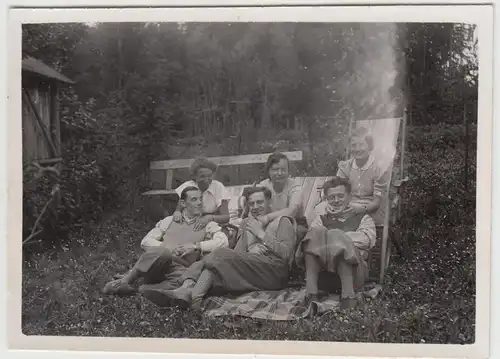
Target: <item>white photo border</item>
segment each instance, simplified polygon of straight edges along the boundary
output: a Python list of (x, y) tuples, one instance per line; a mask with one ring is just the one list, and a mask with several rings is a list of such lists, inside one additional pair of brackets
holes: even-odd
[[(491, 236), (492, 212), (491, 206), (492, 176), (493, 95), (493, 7), (489, 5), (434, 5), (392, 6), (307, 6), (196, 8), (185, 8), (59, 9), (11, 9), (8, 15), (8, 119), (8, 216), (7, 261), (8, 265), (7, 296), (8, 345), (9, 349), (34, 350), (66, 350), (116, 352), (217, 354), (292, 355), (378, 356), (383, 357), (489, 357)], [(477, 187), (476, 236), (477, 240), (476, 263), (476, 343), (469, 345), (347, 343), (325, 342), (175, 339), (155, 338), (113, 338), (46, 336), (24, 336), (21, 331), (21, 313), (22, 257), (21, 252), (22, 214), (21, 85), (21, 24), (26, 23), (71, 22), (122, 22), (165, 21), (192, 21), (196, 22), (217, 21), (245, 22), (249, 21), (350, 22), (405, 22), (460, 22), (477, 24), (479, 42), (478, 51), (479, 65)]]

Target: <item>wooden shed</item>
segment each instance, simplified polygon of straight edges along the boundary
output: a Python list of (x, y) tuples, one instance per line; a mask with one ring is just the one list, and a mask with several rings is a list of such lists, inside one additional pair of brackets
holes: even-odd
[(74, 84), (74, 82), (42, 62), (31, 57), (22, 60), (22, 129), (23, 151), (23, 160), (30, 162), (34, 161), (41, 162), (51, 161), (61, 156), (60, 121), (59, 117), (58, 98), (59, 88), (61, 84)]
[(22, 134), (23, 162), (30, 166), (34, 166), (39, 170), (34, 179), (44, 176), (48, 176), (52, 187), (48, 200), (43, 207), (40, 212), (36, 213), (37, 218), (23, 241), (23, 245), (31, 241), (42, 233), (44, 229), (44, 219), (48, 213), (53, 213), (56, 217), (58, 212), (52, 211), (61, 200), (60, 185), (60, 172), (62, 164), (60, 123), (59, 112), (59, 87), (64, 84), (74, 84), (74, 82), (40, 61), (29, 57), (22, 60)]

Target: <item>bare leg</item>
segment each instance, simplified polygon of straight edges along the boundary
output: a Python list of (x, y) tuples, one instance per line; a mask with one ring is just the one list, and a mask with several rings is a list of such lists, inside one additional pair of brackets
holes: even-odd
[(318, 258), (314, 255), (306, 253), (305, 255), (306, 277), (306, 291), (308, 294), (317, 295), (318, 291), (318, 280), (319, 274), (321, 267)]
[(340, 278), (341, 282), (341, 308), (346, 309), (351, 309), (355, 307), (357, 303), (357, 301), (354, 290), (354, 267), (342, 260), (338, 263), (338, 274)]

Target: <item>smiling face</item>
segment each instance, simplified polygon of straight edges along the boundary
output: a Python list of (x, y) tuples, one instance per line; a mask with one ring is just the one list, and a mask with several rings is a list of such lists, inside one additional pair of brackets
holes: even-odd
[(332, 211), (337, 212), (343, 211), (348, 207), (350, 200), (350, 196), (346, 189), (346, 187), (342, 185), (330, 188), (329, 188), (326, 194), (326, 199), (328, 204)]
[(208, 168), (203, 167), (199, 167), (196, 172), (196, 176), (195, 180), (198, 186), (202, 192), (206, 190), (210, 185), (213, 179), (214, 174), (212, 170)]
[(352, 141), (351, 142), (351, 153), (353, 157), (357, 160), (364, 160), (368, 158), (371, 152), (368, 144), (363, 136), (358, 136), (360, 137), (353, 137)]
[(255, 192), (250, 195), (248, 199), (248, 207), (251, 214), (255, 217), (261, 216), (270, 213), (270, 200), (266, 198), (264, 192)]
[(289, 176), (289, 170), (288, 161), (285, 159), (281, 159), (279, 162), (275, 163), (270, 167), (269, 172), (269, 177), (272, 183), (275, 184), (280, 184), (285, 183)]
[(202, 211), (202, 194), (200, 190), (191, 190), (186, 193), (186, 197), (183, 201), (181, 198), (181, 204), (184, 209), (189, 217), (193, 217), (196, 216), (201, 215)]

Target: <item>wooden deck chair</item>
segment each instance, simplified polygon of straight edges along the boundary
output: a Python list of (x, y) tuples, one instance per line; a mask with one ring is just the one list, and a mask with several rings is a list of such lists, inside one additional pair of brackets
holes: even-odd
[[(383, 283), (385, 273), (390, 263), (392, 244), (397, 245), (401, 251), (400, 238), (394, 238), (389, 242), (390, 227), (394, 225), (400, 218), (401, 204), (400, 198), (403, 188), (403, 184), (407, 182), (408, 178), (404, 176), (404, 167), (406, 136), (406, 109), (402, 117), (381, 119), (355, 121), (351, 121), (351, 128), (358, 128), (362, 127), (367, 128), (374, 140), (374, 148), (372, 153), (378, 166), (390, 172), (390, 176), (386, 190), (386, 194), (381, 203), (381, 210), (385, 211), (382, 223), (376, 223), (377, 227), (383, 229), (376, 232), (381, 234), (381, 238), (376, 238), (379, 243), (381, 239), (380, 260), (380, 267), (379, 282)], [(399, 168), (393, 164), (398, 156), (399, 158)], [(398, 147), (398, 140), (399, 134), (401, 137), (401, 143)], [(373, 255), (376, 251), (372, 250), (369, 255)], [(351, 157), (348, 150), (347, 158)]]
[[(396, 245), (401, 252), (401, 235), (396, 230), (392, 234), (392, 240), (388, 244), (390, 229), (399, 219), (401, 215), (401, 195), (408, 178), (404, 176), (404, 164), (406, 136), (406, 109), (403, 117), (369, 120), (351, 121), (349, 129), (350, 135), (354, 128), (364, 127), (368, 129), (374, 140), (373, 154), (378, 165), (389, 171), (390, 177), (386, 191), (386, 196), (382, 199), (381, 208), (385, 215), (380, 223), (376, 223), (377, 229), (377, 245), (369, 253), (368, 261), (370, 265), (374, 256), (380, 255), (379, 283), (383, 283), (385, 273), (390, 262), (392, 244)], [(321, 208), (324, 204), (322, 190), (323, 185), (329, 177), (317, 177), (315, 184), (317, 191), (311, 193), (310, 201), (306, 210), (306, 216), (310, 224), (317, 211), (321, 212)], [(394, 162), (397, 157), (399, 151), (399, 168), (394, 167)], [(346, 152), (346, 159), (350, 159), (350, 145)], [(399, 134), (401, 138), (401, 143), (398, 147)], [(377, 253), (377, 249), (380, 244), (380, 253)]]

